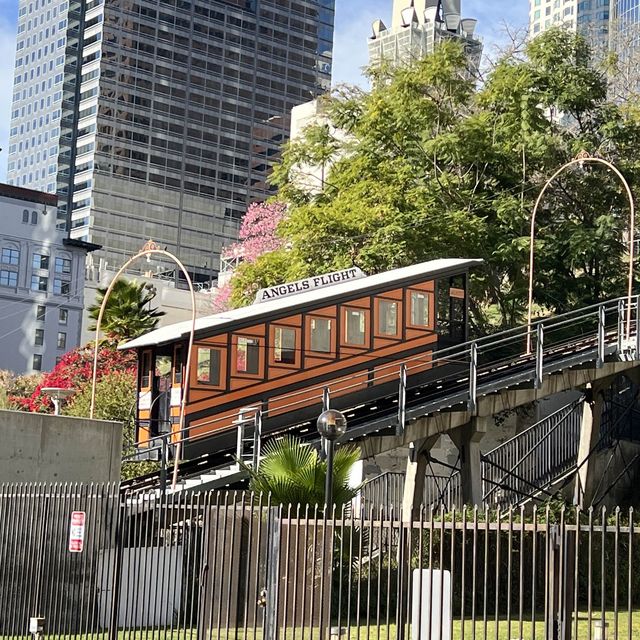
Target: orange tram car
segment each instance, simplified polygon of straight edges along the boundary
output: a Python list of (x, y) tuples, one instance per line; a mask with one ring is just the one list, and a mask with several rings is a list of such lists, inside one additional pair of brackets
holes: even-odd
[(433, 376), (429, 364), (433, 351), (468, 341), (468, 271), (481, 260), (467, 259), (439, 259), (366, 277), (357, 267), (260, 290), (253, 305), (197, 319), (185, 403), (184, 430), (180, 430), (179, 419), (191, 323), (187, 321), (159, 328), (120, 347), (138, 350), (137, 448), (140, 455), (154, 448), (160, 435), (184, 443), (183, 455), (187, 458), (236, 450), (238, 419), (248, 411), (260, 410), (262, 435), (274, 434), (316, 418), (322, 410), (323, 390), (328, 389), (332, 408), (348, 408), (388, 393), (397, 393), (400, 364), (411, 358), (410, 383)]

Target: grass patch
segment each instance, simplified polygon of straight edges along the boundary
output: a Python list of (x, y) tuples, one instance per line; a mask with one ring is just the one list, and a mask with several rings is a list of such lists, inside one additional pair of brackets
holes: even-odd
[[(502, 618), (497, 623), (492, 619), (488, 619), (486, 623), (482, 620), (482, 612), (475, 622), (469, 620), (453, 620), (452, 640), (546, 640), (545, 630), (542, 612), (535, 622), (527, 618), (520, 623), (517, 617), (510, 620)], [(118, 640), (199, 640), (197, 629), (138, 629), (134, 630), (119, 630), (117, 636)], [(629, 633), (629, 616), (627, 611), (618, 614), (616, 631), (614, 613), (609, 611), (605, 613), (605, 620), (608, 625), (607, 636), (608, 640), (640, 640), (640, 610), (634, 610), (631, 616), (631, 633)], [(373, 624), (349, 627), (348, 640), (397, 640), (398, 630), (395, 624), (377, 626)], [(574, 617), (571, 626), (571, 640), (586, 640), (590, 637), (594, 639), (595, 622), (601, 618), (600, 611), (593, 611), (590, 626), (588, 613), (582, 610), (577, 617), (577, 637)], [(207, 640), (263, 640), (263, 628), (258, 628), (255, 635), (251, 627), (246, 634), (242, 628), (219, 631), (215, 628), (206, 636)], [(307, 625), (304, 629), (298, 628), (279, 629), (278, 640), (327, 640), (327, 635), (316, 626), (311, 629)], [(107, 632), (95, 632), (70, 635), (45, 633), (44, 638), (50, 640), (110, 640)], [(28, 634), (23, 636), (0, 636), (0, 640), (27, 640), (32, 637)], [(407, 627), (405, 638), (410, 640), (410, 627)], [(341, 640), (347, 640), (346, 632)]]

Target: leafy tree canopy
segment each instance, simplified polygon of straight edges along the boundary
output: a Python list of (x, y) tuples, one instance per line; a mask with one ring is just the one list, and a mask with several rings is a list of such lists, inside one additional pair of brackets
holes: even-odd
[[(113, 369), (102, 376), (96, 384), (95, 415), (96, 419), (117, 421), (123, 423), (123, 455), (132, 454), (135, 449), (136, 369)], [(63, 407), (62, 414), (79, 417), (88, 417), (90, 413), (91, 397), (91, 384), (87, 384)], [(125, 461), (122, 466), (121, 479), (127, 479), (153, 471), (158, 468), (158, 464), (150, 461), (136, 462), (129, 462)]]
[[(251, 302), (256, 288), (355, 264), (369, 274), (439, 257), (481, 257), (486, 266), (473, 273), (473, 298), (484, 303), (472, 305), (475, 322), (486, 329), (489, 311), (495, 310), (499, 326), (514, 325), (522, 316), (526, 299), (530, 218), (536, 196), (553, 172), (583, 149), (614, 162), (633, 185), (640, 169), (636, 151), (640, 142), (640, 122), (635, 109), (607, 100), (607, 77), (594, 67), (589, 44), (579, 35), (552, 28), (528, 44), (523, 57), (506, 56), (497, 63), (478, 89), (470, 75), (462, 48), (454, 42), (443, 42), (432, 54), (408, 67), (371, 69), (371, 91), (341, 87), (324, 104), (326, 122), (310, 128), (305, 136), (290, 142), (272, 178), (289, 208), (277, 231), (287, 243), (238, 271), (233, 281), (232, 303), (237, 306)], [(618, 181), (607, 169), (589, 166), (565, 172), (548, 191), (537, 219), (535, 286), (536, 303), (555, 312), (624, 292), (625, 262), (624, 234), (628, 226), (628, 204)], [(322, 165), (323, 188), (311, 194), (297, 178), (296, 166), (313, 161)]]
[[(155, 289), (145, 283), (139, 283), (123, 279), (119, 279), (114, 285), (106, 305), (101, 324), (101, 330), (107, 338), (116, 342), (121, 342), (135, 338), (156, 328), (160, 318), (166, 313), (150, 306), (156, 295)], [(101, 304), (107, 291), (107, 287), (99, 288), (95, 304), (89, 307), (89, 317), (94, 321), (88, 330), (95, 331)]]

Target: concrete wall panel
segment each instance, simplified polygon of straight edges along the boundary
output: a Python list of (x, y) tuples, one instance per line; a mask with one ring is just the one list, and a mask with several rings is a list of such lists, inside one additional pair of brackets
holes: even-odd
[(64, 416), (0, 410), (0, 431), (2, 438), (0, 449), (0, 482), (97, 482), (118, 481), (120, 476), (122, 441), (122, 423)]

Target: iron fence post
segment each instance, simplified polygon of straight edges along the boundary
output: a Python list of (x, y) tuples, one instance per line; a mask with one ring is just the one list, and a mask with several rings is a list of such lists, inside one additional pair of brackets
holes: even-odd
[(469, 397), (467, 405), (468, 410), (471, 414), (475, 414), (476, 410), (477, 394), (477, 369), (478, 361), (477, 346), (476, 342), (472, 342), (470, 348), (470, 358), (469, 381)]
[(597, 352), (596, 367), (600, 368), (604, 365), (605, 355), (605, 329), (606, 311), (605, 307), (602, 303), (598, 309), (597, 347)]
[(535, 378), (534, 385), (536, 389), (540, 389), (542, 387), (543, 377), (543, 365), (544, 343), (544, 328), (542, 323), (538, 323), (536, 330), (536, 349), (535, 372)]
[(400, 365), (399, 378), (398, 409), (396, 434), (401, 436), (404, 431), (406, 422), (406, 389), (407, 377), (406, 364), (404, 363)]
[[(111, 598), (109, 616), (109, 628), (107, 634), (108, 640), (118, 640), (120, 594), (122, 566), (122, 557), (124, 541), (123, 532), (126, 517), (126, 493), (124, 499), (116, 500), (116, 517), (113, 525), (115, 528), (114, 545), (113, 570), (111, 586)], [(166, 507), (162, 503), (160, 507), (161, 510)]]
[(278, 620), (279, 576), (282, 525), (279, 508), (269, 506), (267, 518), (267, 539), (266, 596), (264, 626), (264, 640), (276, 640), (278, 632)]

